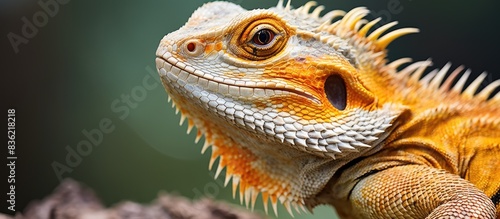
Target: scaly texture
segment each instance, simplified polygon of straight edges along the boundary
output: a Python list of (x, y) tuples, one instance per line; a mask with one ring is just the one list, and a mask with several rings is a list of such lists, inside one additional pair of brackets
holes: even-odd
[(389, 23), (376, 29), (372, 28), (380, 19), (369, 21), (363, 18), (370, 12), (362, 6), (347, 12), (337, 10), (319, 16), (324, 7), (320, 6), (311, 11), (316, 2), (310, 2), (296, 9), (280, 1), (276, 7), (248, 11), (233, 3), (219, 2), (208, 3), (196, 10), (185, 25), (162, 39), (156, 54), (157, 68), (167, 92), (182, 115), (181, 123), (188, 117), (189, 126), (188, 133), (195, 125), (198, 130), (197, 140), (205, 136), (204, 152), (211, 146), (210, 168), (218, 160), (216, 176), (225, 168), (226, 172), (225, 184), (232, 180), (233, 194), (239, 189), (239, 199), (252, 207), (260, 193), (266, 210), (270, 199), (274, 211), (279, 200), (292, 214), (292, 209), (310, 209), (319, 204), (331, 204), (342, 218), (443, 218), (461, 217), (482, 218), (500, 218), (500, 94), (493, 94), (500, 84), (497, 80), (476, 93), (486, 74), (482, 74), (465, 88), (465, 83), (470, 73), (461, 67), (450, 71), (451, 64), (422, 75), (431, 64), (429, 60), (411, 63), (408, 57), (388, 63), (386, 47), (394, 40), (403, 35), (418, 32), (416, 28), (402, 28), (386, 33), (396, 22)]

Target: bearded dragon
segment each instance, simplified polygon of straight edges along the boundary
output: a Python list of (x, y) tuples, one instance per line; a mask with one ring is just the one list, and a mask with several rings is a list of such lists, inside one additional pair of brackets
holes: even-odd
[(240, 200), (253, 207), (259, 193), (262, 198), (266, 212), (269, 200), (275, 211), (278, 201), (291, 213), (324, 204), (334, 206), (341, 218), (500, 218), (500, 95), (494, 92), (500, 85), (499, 79), (482, 89), (477, 89), (487, 74), (482, 74), (469, 85), (464, 86), (471, 72), (460, 67), (453, 70), (450, 64), (425, 74), (432, 62), (428, 60), (413, 62), (408, 57), (389, 62), (387, 58), (387, 46), (394, 40), (404, 35), (418, 32), (417, 28), (405, 28), (387, 31), (397, 23), (393, 22), (374, 28), (381, 19), (370, 20), (364, 19), (370, 11), (361, 6), (348, 12), (335, 10), (320, 16), (323, 6), (312, 9), (317, 3), (310, 2), (296, 9), (280, 0), (275, 8), (246, 10), (236, 4), (225, 2), (207, 3), (195, 11), (183, 27), (163, 37), (156, 52), (156, 66), (166, 91), (181, 115), (181, 124), (188, 117), (188, 134), (195, 125), (198, 131), (196, 142), (204, 135), (205, 141), (202, 152), (211, 147), (210, 168), (218, 158), (216, 177), (225, 168), (225, 185), (232, 181), (233, 197), (238, 189)]

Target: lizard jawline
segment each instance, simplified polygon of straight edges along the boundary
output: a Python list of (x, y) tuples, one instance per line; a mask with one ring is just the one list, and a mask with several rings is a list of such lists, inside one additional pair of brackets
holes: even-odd
[[(165, 69), (165, 74), (161, 74), (166, 77), (169, 72), (177, 77), (183, 72), (198, 78), (202, 78), (208, 81), (217, 83), (219, 85), (225, 85), (231, 87), (231, 86), (240, 88), (259, 89), (278, 91), (286, 92), (288, 93), (292, 93), (305, 98), (319, 105), (321, 102), (318, 98), (311, 94), (307, 92), (301, 90), (290, 88), (294, 86), (287, 85), (283, 87), (277, 87), (275, 83), (273, 87), (273, 85), (267, 84), (263, 86), (255, 85), (257, 86), (243, 86), (231, 83), (224, 82), (223, 80), (217, 80), (214, 78), (209, 78), (204, 76), (205, 74), (200, 71), (188, 68), (188, 66), (182, 68), (176, 65), (178, 61), (172, 55), (168, 58), (161, 56), (157, 56), (157, 61), (158, 59), (168, 65), (164, 65), (163, 68), (158, 69)], [(172, 71), (174, 67), (179, 70)]]

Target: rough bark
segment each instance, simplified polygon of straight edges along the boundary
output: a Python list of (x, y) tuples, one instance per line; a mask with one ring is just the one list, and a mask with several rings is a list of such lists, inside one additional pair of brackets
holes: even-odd
[(219, 203), (209, 199), (204, 199), (196, 201), (191, 201), (185, 198), (166, 194), (160, 194), (158, 198), (150, 205), (143, 205), (129, 201), (125, 201), (110, 208), (105, 208), (93, 191), (72, 180), (65, 180), (59, 186), (51, 195), (40, 201), (34, 201), (28, 205), (23, 213), (19, 213), (13, 217), (0, 214), (0, 219), (22, 219), (26, 218), (49, 219), (107, 219), (140, 219), (144, 218), (167, 219), (220, 219), (224, 218), (237, 219), (259, 219), (264, 217), (241, 208), (224, 203)]

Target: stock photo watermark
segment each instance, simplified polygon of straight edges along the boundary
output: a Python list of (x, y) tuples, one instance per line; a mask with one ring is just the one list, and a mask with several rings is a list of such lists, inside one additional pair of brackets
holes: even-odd
[(7, 110), (7, 151), (8, 153), (6, 158), (7, 162), (8, 172), (7, 180), (8, 186), (7, 201), (8, 205), (7, 209), (15, 213), (16, 199), (16, 163), (17, 159), (16, 148), (16, 110), (12, 108)]
[[(370, 16), (373, 16), (373, 18), (381, 18), (381, 21), (377, 24), (374, 26), (382, 25), (391, 22), (393, 19), (392, 15), (397, 15), (403, 12), (404, 8), (404, 7), (401, 0), (388, 0), (387, 2), (386, 9), (384, 9), (377, 11), (371, 11)], [(413, 0), (406, 0), (403, 2), (410, 2)]]
[(34, 38), (38, 33), (40, 28), (45, 27), (48, 23), (50, 18), (54, 17), (58, 14), (60, 9), (62, 5), (68, 4), (71, 0), (39, 0), (38, 3), (41, 9), (34, 13), (33, 15), (28, 17), (26, 16), (21, 17), (22, 25), (19, 31), (14, 32), (10, 32), (6, 35), (9, 41), (15, 54), (19, 53), (20, 49), (19, 47), (23, 44), (28, 44), (30, 39)]
[(215, 174), (211, 171), (208, 172), (208, 173), (210, 177), (214, 178), (214, 180), (209, 182), (205, 184), (201, 190), (197, 187), (193, 188), (192, 191), (194, 194), (194, 198), (208, 197), (213, 198), (217, 197), (219, 194), (221, 189), (225, 187), (224, 182), (223, 180), (219, 178), (215, 178)]
[[(51, 165), (54, 172), (60, 182), (64, 177), (63, 176), (70, 173), (83, 162), (84, 157), (88, 156), (92, 153), (94, 148), (98, 146), (102, 143), (106, 136), (110, 134), (116, 130), (116, 127), (112, 119), (105, 117), (100, 119), (95, 128), (81, 130), (82, 140), (78, 142), (75, 146), (67, 145), (65, 148), (66, 154), (63, 162), (53, 161)], [(124, 120), (129, 116), (131, 111), (139, 106), (140, 103), (146, 100), (148, 93), (160, 86), (159, 79), (156, 79), (157, 74), (155, 70), (149, 66), (145, 66), (145, 70), (149, 73), (144, 76), (139, 85), (135, 86), (127, 93), (122, 93), (119, 98), (114, 99), (110, 104), (111, 111), (117, 115), (120, 120)]]

